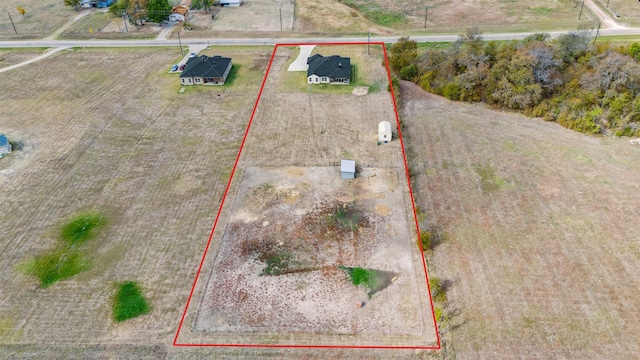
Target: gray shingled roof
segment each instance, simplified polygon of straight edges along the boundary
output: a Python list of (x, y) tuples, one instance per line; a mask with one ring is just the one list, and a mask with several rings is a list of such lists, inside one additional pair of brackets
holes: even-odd
[(318, 54), (316, 54), (308, 58), (307, 63), (308, 65), (307, 76), (313, 75), (330, 77), (331, 78), (351, 78), (351, 71), (350, 58), (346, 58), (335, 55), (328, 57), (324, 57)]
[(205, 55), (197, 56), (189, 59), (186, 64), (184, 69), (179, 77), (201, 77), (206, 78), (223, 77), (225, 71), (231, 61), (231, 58), (229, 58), (218, 56), (209, 57)]

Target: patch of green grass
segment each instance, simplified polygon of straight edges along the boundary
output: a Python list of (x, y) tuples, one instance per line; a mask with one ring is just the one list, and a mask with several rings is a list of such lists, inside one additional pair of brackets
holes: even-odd
[(234, 83), (238, 76), (239, 70), (239, 69), (243, 67), (242, 65), (238, 64), (232, 64), (232, 67), (229, 73), (225, 82), (222, 86), (224, 88), (229, 88), (235, 85), (234, 84)]
[(542, 6), (544, 7), (537, 7), (532, 9), (533, 13), (537, 15), (547, 15), (553, 12), (553, 9), (546, 7)]
[(362, 4), (352, 0), (340, 0), (338, 1), (360, 12), (369, 20), (377, 24), (389, 27), (405, 22), (406, 18), (404, 14), (386, 11), (374, 3), (368, 3)]
[(115, 296), (113, 306), (113, 317), (115, 321), (120, 322), (148, 313), (151, 309), (151, 308), (138, 285), (132, 281), (129, 281), (118, 284), (118, 290)]
[(386, 271), (356, 267), (351, 267), (339, 266), (339, 269), (343, 270), (349, 277), (353, 285), (362, 286), (368, 291), (367, 294), (369, 298), (375, 293), (384, 289), (390, 285), (396, 274)]
[(279, 275), (283, 274), (287, 272), (291, 264), (291, 255), (285, 252), (279, 252), (272, 255), (267, 258), (266, 261), (267, 266), (263, 269), (262, 274), (265, 275)]
[(80, 214), (63, 227), (61, 233), (62, 238), (70, 245), (75, 245), (84, 243), (95, 236), (94, 229), (104, 224), (105, 222), (104, 218), (100, 215), (95, 213), (87, 213), (85, 214)]
[(38, 256), (26, 263), (25, 268), (25, 272), (34, 276), (40, 281), (40, 288), (46, 288), (58, 281), (66, 279), (90, 268), (90, 263), (84, 259), (81, 253), (76, 249), (69, 247), (60, 249), (44, 255)]
[(429, 252), (431, 249), (432, 244), (431, 243), (431, 233), (427, 231), (421, 231), (419, 241), (419, 246), (423, 252)]
[(113, 18), (110, 14), (97, 12), (84, 17), (73, 23), (70, 28), (64, 31), (60, 36), (62, 38), (88, 38), (99, 32), (111, 22)]
[(476, 172), (480, 177), (480, 187), (483, 192), (489, 192), (497, 190), (501, 188), (505, 185), (505, 181), (501, 178), (495, 173), (495, 169), (490, 165), (485, 165), (475, 164), (473, 167)]

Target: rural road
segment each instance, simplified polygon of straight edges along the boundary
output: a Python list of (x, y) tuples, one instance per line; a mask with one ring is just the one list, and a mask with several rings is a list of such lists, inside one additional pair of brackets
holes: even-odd
[[(0, 41), (0, 48), (20, 48), (31, 47), (54, 48), (39, 56), (24, 62), (0, 69), (1, 73), (45, 58), (67, 48), (78, 47), (128, 47), (179, 46), (178, 39), (166, 39), (170, 26), (163, 30), (157, 38), (150, 40), (56, 40), (55, 36), (70, 26), (72, 22), (87, 14), (83, 14), (70, 21), (51, 35), (43, 39), (38, 40)], [(192, 52), (213, 45), (268, 45), (272, 46), (278, 44), (309, 44), (345, 42), (354, 43), (367, 43), (367, 37), (364, 33), (362, 36), (352, 37), (326, 37), (304, 38), (297, 37), (263, 38), (218, 38), (182, 39), (182, 45), (189, 46)], [(621, 26), (609, 13), (595, 4), (593, 0), (584, 0), (587, 7), (598, 16), (603, 26), (599, 33), (601, 35), (640, 35), (640, 28), (633, 28)], [(451, 42), (457, 39), (459, 35), (410, 35), (411, 39), (420, 42)], [(483, 34), (484, 40), (515, 40), (524, 38), (534, 33), (507, 33)], [(392, 43), (397, 41), (400, 36), (387, 36), (385, 37), (372, 37), (369, 41), (374, 42)], [(569, 31), (548, 32), (552, 39)]]

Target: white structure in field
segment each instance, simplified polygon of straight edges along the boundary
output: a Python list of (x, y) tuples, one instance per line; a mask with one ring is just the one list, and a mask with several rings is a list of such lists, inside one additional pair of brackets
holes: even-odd
[(342, 179), (354, 179), (355, 177), (356, 171), (355, 160), (341, 160), (341, 168), (340, 166), (341, 175)]
[(390, 122), (386, 121), (383, 121), (379, 123), (378, 128), (378, 141), (383, 143), (387, 143), (392, 140), (392, 135), (391, 126)]
[(219, 6), (237, 7), (238, 7), (241, 5), (242, 1), (240, 0), (220, 0), (219, 4), (221, 5)]

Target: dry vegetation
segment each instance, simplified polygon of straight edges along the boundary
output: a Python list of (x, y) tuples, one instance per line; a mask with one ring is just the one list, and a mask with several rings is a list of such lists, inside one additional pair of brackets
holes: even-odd
[(438, 230), (440, 241), (429, 262), (430, 274), (448, 282), (446, 318), (441, 325), (445, 342), (443, 356), (465, 359), (524, 358), (631, 358), (640, 352), (636, 339), (640, 338), (640, 301), (636, 291), (640, 286), (640, 252), (637, 242), (640, 232), (635, 224), (640, 208), (640, 190), (636, 175), (639, 171), (640, 149), (623, 139), (582, 135), (553, 124), (512, 114), (491, 111), (478, 104), (453, 103), (423, 92), (412, 84), (402, 83), (404, 132), (414, 173), (413, 183), (418, 205), (425, 210), (425, 226)]
[[(22, 142), (24, 149), (0, 160), (0, 195), (4, 209), (0, 215), (1, 241), (4, 254), (0, 260), (0, 336), (0, 353), (25, 357), (34, 351), (55, 351), (57, 346), (103, 344), (150, 344), (146, 350), (152, 353), (157, 344), (163, 349), (171, 343), (213, 220), (215, 205), (220, 199), (261, 81), (271, 48), (207, 49), (205, 53), (232, 56), (241, 70), (232, 87), (191, 89), (180, 95), (177, 75), (167, 75), (168, 67), (180, 57), (177, 49), (131, 50), (120, 49), (67, 51), (41, 62), (5, 73), (0, 79), (4, 94), (0, 102), (0, 128), (13, 140)], [(107, 221), (99, 236), (82, 248), (93, 265), (90, 270), (44, 289), (37, 289), (37, 279), (24, 273), (20, 264), (53, 248), (64, 221), (86, 210), (100, 211)], [(154, 309), (150, 314), (115, 326), (111, 319), (111, 299), (116, 289), (114, 282), (137, 280)], [(11, 345), (32, 344), (23, 348)]]
[[(73, 8), (64, 5), (62, 0), (21, 0), (18, 2), (4, 1), (0, 3), (0, 39), (4, 40), (42, 38), (48, 36), (55, 30), (70, 20), (79, 15)], [(17, 10), (17, 6), (23, 7), (26, 11), (24, 16), (20, 15)], [(17, 34), (14, 31), (8, 13), (10, 13), (16, 28)]]

